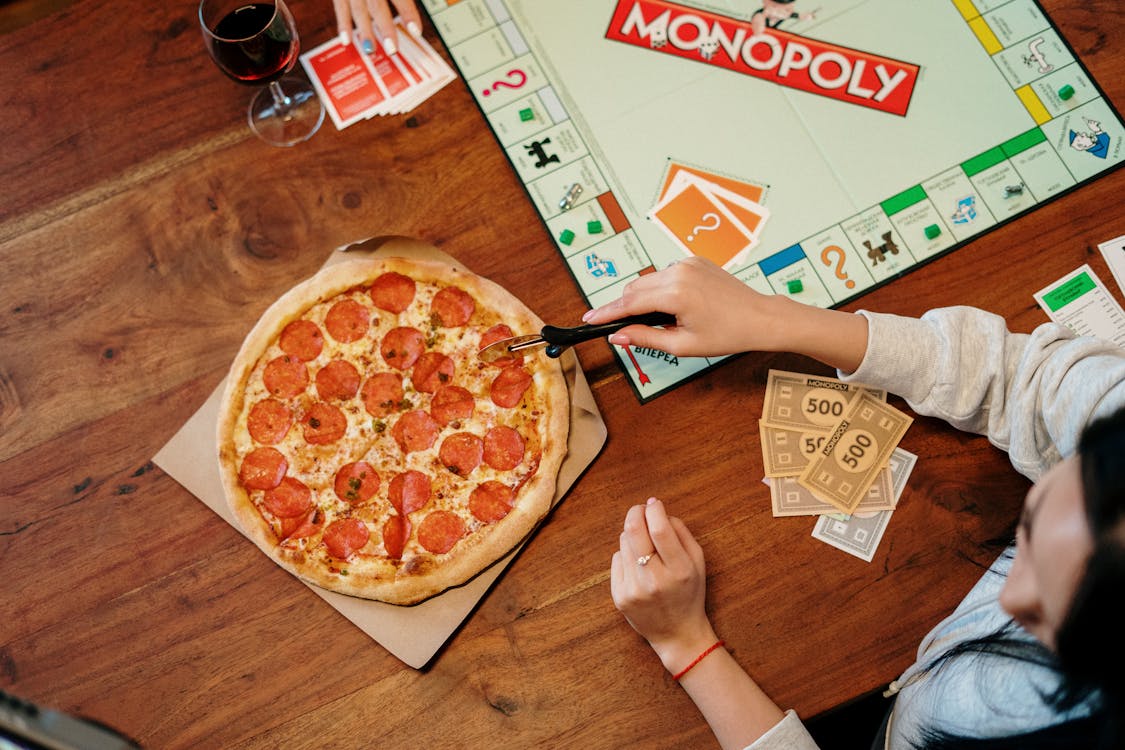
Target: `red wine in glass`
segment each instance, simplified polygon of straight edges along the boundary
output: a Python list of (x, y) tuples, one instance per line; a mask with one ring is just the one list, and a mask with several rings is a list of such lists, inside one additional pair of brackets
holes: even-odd
[(211, 54), (222, 71), (239, 83), (264, 84), (277, 79), (290, 70), (296, 60), (299, 47), (297, 37), (291, 35), (272, 4), (256, 3), (233, 9), (217, 23)]
[(323, 108), (312, 86), (300, 76), (285, 76), (295, 65), (299, 51), (299, 40), (292, 16), (282, 0), (265, 0), (247, 3), (243, 0), (201, 0), (200, 20), (207, 49), (218, 67), (235, 82), (251, 85), (268, 84), (251, 102), (248, 118), (251, 127), (261, 138), (275, 145), (288, 146), (307, 139), (318, 129), (323, 119)]

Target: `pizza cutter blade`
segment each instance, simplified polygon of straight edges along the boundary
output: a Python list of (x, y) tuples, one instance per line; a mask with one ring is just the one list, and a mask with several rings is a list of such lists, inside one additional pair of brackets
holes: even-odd
[(557, 358), (565, 348), (585, 341), (609, 335), (627, 326), (635, 324), (654, 326), (675, 325), (676, 317), (668, 313), (652, 312), (623, 318), (602, 324), (564, 328), (547, 325), (543, 327), (539, 334), (523, 335), (497, 341), (479, 350), (478, 358), (487, 364), (532, 348), (545, 347), (547, 356)]

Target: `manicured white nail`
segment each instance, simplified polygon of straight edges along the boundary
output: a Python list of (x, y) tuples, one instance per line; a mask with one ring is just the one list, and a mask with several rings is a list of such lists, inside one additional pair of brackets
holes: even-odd
[(383, 40), (382, 44), (385, 51), (388, 55), (397, 54), (397, 46), (395, 42), (392, 38), (388, 37)]
[(421, 31), (418, 25), (413, 21), (407, 22), (407, 28), (410, 33), (415, 36), (421, 36)]
[(350, 33), (346, 31), (341, 31), (339, 35), (339, 43), (342, 45), (347, 45), (350, 43), (351, 37)]

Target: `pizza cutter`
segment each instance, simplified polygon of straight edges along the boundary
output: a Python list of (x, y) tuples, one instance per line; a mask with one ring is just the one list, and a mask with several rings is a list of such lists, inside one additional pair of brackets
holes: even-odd
[(524, 350), (545, 346), (547, 357), (559, 358), (564, 348), (586, 341), (609, 335), (627, 326), (635, 324), (654, 326), (675, 325), (676, 317), (668, 313), (658, 312), (650, 312), (645, 314), (630, 316), (602, 324), (564, 328), (547, 325), (542, 328), (539, 334), (525, 335), (508, 338), (492, 343), (478, 351), (479, 360), (489, 363)]

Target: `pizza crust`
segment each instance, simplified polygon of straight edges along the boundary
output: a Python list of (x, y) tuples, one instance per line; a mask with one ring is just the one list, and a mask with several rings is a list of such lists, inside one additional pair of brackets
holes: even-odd
[[(316, 549), (290, 549), (279, 546), (279, 535), (239, 480), (239, 466), (249, 440), (246, 424), (250, 383), (286, 326), (318, 305), (359, 287), (366, 287), (381, 274), (392, 271), (408, 276), (421, 285), (457, 286), (472, 295), (484, 317), (493, 313), (516, 333), (539, 330), (544, 323), (516, 297), (492, 281), (443, 263), (393, 258), (352, 260), (329, 266), (281, 296), (261, 317), (248, 335), (233, 362), (222, 397), (217, 428), (219, 466), (227, 501), (242, 531), (277, 564), (307, 582), (343, 594), (398, 604), (413, 604), (465, 582), (501, 558), (527, 537), (550, 509), (556, 492), (557, 474), (565, 456), (569, 425), (569, 397), (559, 361), (539, 353), (524, 360), (533, 380), (527, 393), (537, 396), (533, 404), (528, 394), (514, 413), (538, 411), (535, 447), (538, 456), (525, 457), (526, 463), (539, 462), (532, 475), (519, 488), (513, 509), (501, 520), (485, 525), (467, 515), (467, 498), (443, 499), (476, 524), (447, 554), (417, 553), (398, 562), (366, 553), (356, 562), (339, 561)], [(351, 446), (304, 446), (315, 461), (345, 463), (338, 455)], [(386, 504), (388, 477), (384, 477), (377, 499)], [(462, 358), (476, 357), (470, 343), (462, 344)], [(476, 411), (466, 426), (483, 429)], [(517, 423), (526, 426), (533, 415), (525, 414)], [(378, 526), (372, 526), (371, 537), (381, 540)], [(510, 474), (517, 475), (529, 467), (521, 465)], [(429, 452), (437, 453), (439, 438)], [(319, 491), (328, 494), (321, 479)], [(429, 322), (411, 319), (418, 326)], [(350, 429), (344, 440), (353, 438)]]

